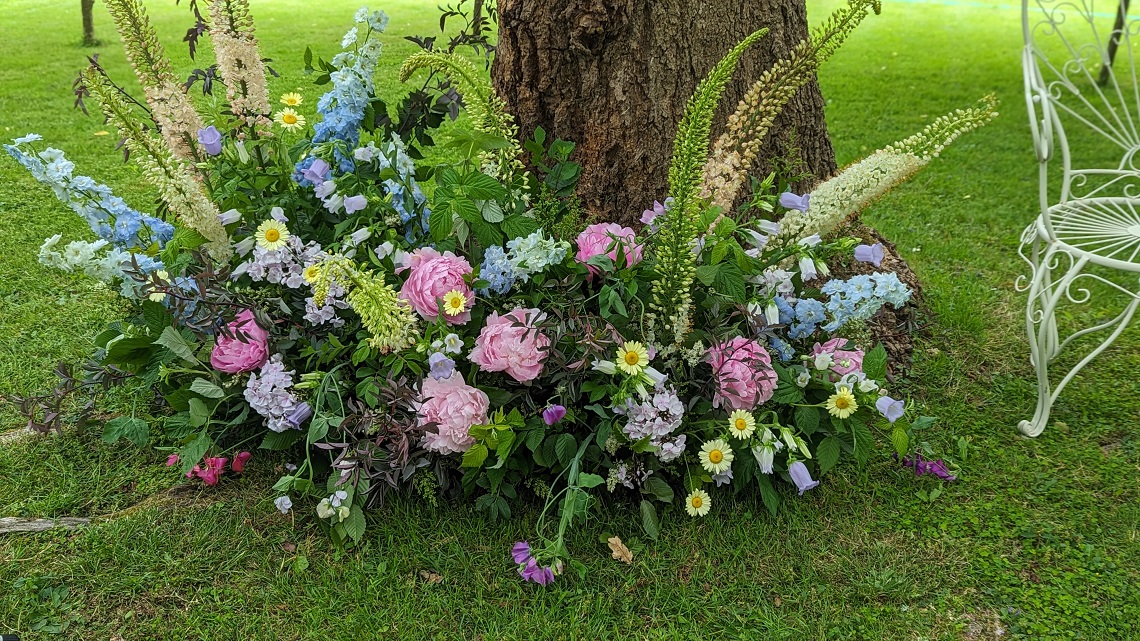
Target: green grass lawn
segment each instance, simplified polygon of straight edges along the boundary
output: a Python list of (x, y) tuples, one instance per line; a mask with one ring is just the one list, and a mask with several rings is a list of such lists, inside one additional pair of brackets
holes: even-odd
[[(1023, 332), (1023, 299), (1012, 288), (1024, 266), (1015, 254), (1020, 232), (1035, 216), (1036, 170), (1021, 94), (1019, 12), (1010, 2), (895, 2), (867, 21), (821, 74), (829, 125), (841, 165), (912, 133), (939, 115), (993, 91), (1004, 101), (1002, 116), (986, 128), (963, 138), (914, 179), (866, 212), (865, 220), (896, 242), (921, 278), (932, 313), (930, 335), (920, 341), (908, 387), (942, 421), (928, 440), (963, 464), (962, 481), (943, 487), (884, 460), (842, 468), (802, 499), (788, 498), (776, 519), (756, 501), (721, 502), (700, 522), (670, 514), (660, 541), (636, 550), (632, 567), (614, 562), (601, 538), (605, 532), (636, 540), (639, 521), (627, 505), (609, 505), (568, 543), (590, 571), (584, 580), (569, 576), (548, 590), (521, 583), (506, 559), (508, 545), (531, 532), (533, 512), (491, 525), (463, 505), (432, 507), (398, 500), (373, 513), (365, 545), (349, 552), (333, 550), (307, 510), (286, 518), (273, 509), (270, 486), (282, 461), (255, 457), (251, 474), (216, 491), (182, 485), (157, 454), (101, 444), (97, 429), (0, 447), (0, 516), (118, 515), (83, 530), (0, 538), (0, 632), (47, 638), (32, 627), (68, 623), (67, 638), (181, 639), (516, 638), (982, 639), (1005, 638), (1140, 639), (1140, 384), (1140, 340), (1134, 328), (1073, 382), (1054, 409), (1054, 423), (1038, 440), (1021, 439), (1013, 426), (1031, 414), (1035, 393)], [(0, 425), (15, 427), (19, 418), (2, 399), (50, 386), (54, 361), (82, 359), (95, 332), (119, 310), (115, 297), (86, 281), (43, 268), (34, 259), (42, 239), (60, 231), (73, 238), (85, 236), (77, 219), (12, 161), (0, 160)], [(104, 125), (71, 109), (70, 84), (83, 61), (77, 8), (50, 8), (38, 0), (5, 0), (0, 21), (0, 135), (11, 139), (33, 130), (141, 209), (154, 199), (133, 166), (118, 163)], [(304, 44), (333, 53), (357, 2), (264, 0), (253, 4), (264, 52), (282, 74), (273, 90), (300, 90), (312, 103), (319, 93), (299, 72)], [(393, 18), (379, 81), (385, 96), (399, 95), (394, 71), (411, 47), (398, 36), (437, 29), (435, 3), (401, 0), (384, 5)], [(179, 40), (190, 22), (186, 6), (150, 1), (156, 25), (181, 71), (194, 68)], [(125, 83), (131, 78), (104, 10), (97, 11), (100, 61)], [(1062, 322), (1089, 325), (1111, 312), (1111, 298), (1066, 312)], [(816, 22), (838, 4), (833, 0), (810, 0), (809, 11)], [(129, 397), (104, 403), (107, 411), (129, 407)], [(426, 582), (420, 572), (439, 574), (443, 582)]]

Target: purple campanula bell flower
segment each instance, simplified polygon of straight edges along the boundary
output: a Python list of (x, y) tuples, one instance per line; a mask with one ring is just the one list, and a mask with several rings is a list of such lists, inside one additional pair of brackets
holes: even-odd
[(799, 491), (800, 497), (807, 491), (819, 485), (819, 481), (812, 479), (809, 471), (805, 465), (801, 461), (796, 461), (789, 466), (788, 472)]
[(545, 409), (542, 414), (544, 422), (549, 426), (552, 426), (566, 416), (566, 408), (561, 405), (554, 405)]
[(437, 381), (450, 378), (454, 372), (455, 366), (455, 361), (449, 358), (442, 352), (435, 352), (429, 356), (428, 361), (430, 369), (430, 375)]
[(884, 257), (884, 251), (882, 243), (876, 243), (872, 245), (860, 245), (855, 248), (854, 255), (855, 259), (862, 262), (872, 263), (875, 267), (879, 267)]
[(810, 194), (805, 194), (801, 196), (790, 192), (785, 192), (779, 196), (779, 204), (786, 209), (794, 209), (805, 213), (809, 209)]
[(318, 158), (303, 173), (303, 178), (311, 182), (315, 185), (320, 185), (326, 181), (331, 168), (327, 162)]
[(286, 420), (293, 428), (298, 429), (311, 417), (313, 413), (310, 405), (306, 402), (300, 402), (286, 418)]
[(230, 209), (225, 212), (218, 214), (218, 220), (224, 227), (235, 223), (241, 221), (241, 214), (235, 209)]
[(208, 155), (215, 156), (221, 153), (222, 147), (222, 134), (212, 125), (198, 131), (198, 141)]
[(362, 195), (356, 195), (345, 198), (343, 203), (346, 215), (350, 215), (366, 208), (368, 202), (366, 197)]
[(876, 407), (881, 414), (889, 420), (892, 424), (904, 415), (905, 411), (905, 402), (900, 400), (896, 400), (888, 396), (881, 396), (876, 401)]

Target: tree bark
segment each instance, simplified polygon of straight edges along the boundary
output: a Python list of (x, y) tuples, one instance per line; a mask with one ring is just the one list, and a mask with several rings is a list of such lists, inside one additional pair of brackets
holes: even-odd
[[(804, 0), (548, 0), (499, 0), (499, 42), (492, 73), (495, 87), (517, 119), (521, 136), (530, 136), (539, 125), (551, 136), (578, 143), (574, 159), (584, 165), (578, 194), (595, 219), (632, 224), (654, 200), (664, 200), (673, 139), (687, 101), (696, 86), (731, 47), (755, 30), (766, 26), (770, 33), (746, 54), (724, 96), (713, 129), (714, 140), (742, 96), (760, 74), (808, 34)], [(808, 83), (785, 108), (764, 145), (757, 170), (764, 171), (774, 159), (787, 157), (793, 142), (808, 171), (822, 180), (835, 172), (835, 161), (823, 114), (824, 102), (816, 82)]]
[(83, 46), (94, 46), (98, 44), (95, 38), (93, 16), (93, 9), (95, 0), (81, 0), (81, 6), (83, 29)]

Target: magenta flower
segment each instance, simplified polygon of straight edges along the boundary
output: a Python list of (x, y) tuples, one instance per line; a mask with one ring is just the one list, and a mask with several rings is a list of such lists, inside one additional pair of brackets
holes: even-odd
[(234, 458), (231, 464), (231, 469), (236, 473), (243, 473), (245, 464), (252, 458), (253, 454), (248, 451), (240, 451)]
[(180, 460), (179, 454), (171, 454), (168, 458), (166, 464), (167, 467), (172, 467), (178, 464)]
[(207, 485), (212, 486), (217, 485), (221, 477), (224, 472), (225, 466), (229, 459), (224, 457), (207, 457), (203, 460), (206, 464), (205, 470), (196, 464), (192, 470), (186, 474), (187, 478), (198, 477)]
[(566, 408), (561, 405), (554, 405), (544, 409), (542, 414), (544, 422), (549, 426), (552, 426), (564, 418), (566, 414)]
[(855, 259), (862, 262), (872, 263), (875, 267), (879, 267), (884, 257), (884, 251), (882, 243), (876, 243), (872, 245), (860, 245), (855, 248), (854, 255)]
[(921, 455), (916, 453), (913, 458), (907, 457), (902, 460), (903, 465), (914, 470), (916, 476), (921, 476), (925, 474), (932, 474), (945, 481), (950, 482), (956, 481), (957, 477), (951, 473), (945, 464), (941, 459), (933, 460), (924, 460)]
[[(631, 267), (642, 260), (642, 245), (636, 244), (636, 234), (633, 229), (614, 223), (605, 224), (599, 223), (587, 227), (577, 238), (578, 251), (575, 256), (577, 262), (586, 264), (591, 274), (595, 276), (599, 275), (600, 271), (597, 267), (587, 264), (590, 259), (596, 256), (605, 255), (615, 261), (615, 269), (620, 269), (624, 267)], [(623, 248), (625, 265), (616, 264), (619, 245)]]
[[(416, 250), (409, 255), (401, 266), (397, 269), (397, 273), (410, 268), (411, 273), (401, 289), (399, 297), (407, 301), (415, 311), (427, 320), (434, 322), (442, 316), (444, 321), (453, 325), (463, 325), (471, 319), (471, 309), (474, 305), (475, 296), (464, 277), (472, 273), (473, 269), (466, 258), (460, 257), (449, 251), (442, 254), (431, 247)], [(465, 297), (467, 303), (464, 311), (454, 316), (444, 314), (439, 308), (440, 301), (451, 291), (457, 291)]]
[(539, 566), (536, 560), (532, 558), (527, 563), (525, 567), (519, 570), (520, 574), (525, 581), (531, 581), (544, 586), (554, 582), (554, 573), (552, 568), (548, 566)]
[(807, 491), (819, 485), (819, 481), (812, 479), (810, 472), (802, 462), (796, 461), (789, 466), (788, 472), (799, 491), (800, 497)]
[(785, 192), (779, 196), (779, 204), (786, 209), (792, 209), (805, 212), (809, 209), (810, 194), (805, 194), (801, 196), (790, 192)]
[(198, 141), (208, 155), (215, 156), (221, 153), (222, 147), (222, 134), (212, 125), (198, 131)]

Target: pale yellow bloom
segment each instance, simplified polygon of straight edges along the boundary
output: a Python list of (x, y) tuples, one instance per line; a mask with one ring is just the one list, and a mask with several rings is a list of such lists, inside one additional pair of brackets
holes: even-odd
[(268, 219), (259, 225), (255, 233), (255, 237), (259, 246), (265, 249), (272, 250), (280, 249), (286, 245), (291, 233), (284, 224), (274, 219)]
[(648, 349), (641, 342), (628, 342), (618, 349), (618, 357), (615, 364), (624, 372), (629, 375), (638, 375), (644, 370), (649, 361)]
[(751, 413), (744, 410), (736, 410), (731, 413), (729, 420), (729, 432), (734, 438), (741, 439), (746, 439), (752, 436), (755, 431), (755, 418)]
[(719, 474), (731, 468), (731, 465), (734, 455), (732, 450), (726, 442), (720, 439), (716, 439), (706, 442), (701, 448), (699, 456), (702, 467), (708, 472), (712, 474)]
[(443, 300), (443, 311), (448, 316), (457, 316), (465, 311), (468, 301), (466, 296), (461, 292), (457, 290), (452, 290), (444, 295)]
[(302, 104), (303, 98), (300, 94), (293, 92), (289, 92), (282, 95), (280, 99), (280, 103), (288, 107), (296, 107)]
[(854, 396), (849, 388), (845, 386), (840, 386), (835, 394), (828, 398), (826, 408), (831, 415), (841, 419), (845, 419), (849, 417), (858, 409), (858, 405)]
[(700, 489), (694, 489), (686, 498), (685, 509), (688, 514), (693, 517), (704, 516), (708, 513), (711, 507), (711, 498), (708, 493)]
[(286, 129), (291, 131), (300, 130), (306, 125), (305, 117), (294, 110), (290, 108), (285, 108), (274, 114), (274, 121)]

